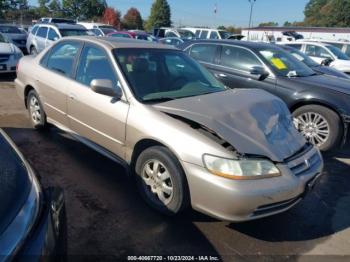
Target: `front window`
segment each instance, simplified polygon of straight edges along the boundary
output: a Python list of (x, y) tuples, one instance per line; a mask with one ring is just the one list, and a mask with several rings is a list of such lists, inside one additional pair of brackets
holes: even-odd
[(13, 26), (11, 26), (1, 25), (0, 28), (0, 32), (8, 34), (22, 34), (22, 33), (17, 27)]
[(87, 30), (83, 29), (60, 29), (60, 34), (61, 32), (62, 37), (75, 36), (79, 36), (88, 35), (88, 34)]
[(328, 58), (332, 58), (332, 56), (329, 51), (328, 51), (323, 47), (315, 45), (307, 45), (305, 51), (306, 55), (313, 57), (323, 58), (324, 59)]
[(52, 41), (58, 40), (59, 38), (58, 34), (51, 28), (50, 27), (48, 35), (48, 39)]
[(301, 62), (290, 54), (283, 50), (272, 48), (259, 49), (259, 53), (264, 60), (266, 61), (269, 66), (278, 76), (289, 77), (304, 77), (314, 75), (315, 73), (313, 70), (303, 63)]
[(327, 46), (327, 47), (338, 59), (343, 60), (350, 60), (350, 58), (345, 54), (338, 48), (334, 46), (330, 45)]
[(262, 63), (259, 60), (252, 52), (244, 48), (231, 46), (224, 46), (222, 47), (221, 56), (221, 65), (237, 70), (248, 72), (254, 67), (259, 66), (263, 67)]
[(114, 50), (114, 54), (137, 99), (143, 102), (157, 102), (183, 98), (186, 97), (202, 95), (226, 90), (227, 89), (205, 69), (189, 57), (184, 52), (170, 50), (148, 49), (137, 49), (127, 48)]

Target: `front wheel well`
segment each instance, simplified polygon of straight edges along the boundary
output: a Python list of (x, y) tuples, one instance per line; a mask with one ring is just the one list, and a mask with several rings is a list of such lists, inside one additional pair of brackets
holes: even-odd
[(329, 109), (330, 110), (334, 111), (339, 117), (341, 120), (342, 118), (342, 117), (340, 113), (333, 107), (324, 103), (320, 102), (312, 101), (304, 101), (294, 104), (290, 109), (291, 113), (292, 113), (297, 109), (303, 106), (314, 105), (322, 106)]
[(139, 156), (142, 152), (148, 148), (155, 146), (162, 146), (166, 147), (166, 146), (159, 142), (155, 140), (151, 139), (144, 139), (139, 141), (135, 144), (131, 159), (131, 164), (130, 164), (132, 168), (136, 165), (136, 162)]
[(27, 98), (29, 93), (31, 90), (36, 90), (31, 86), (29, 85), (25, 87), (24, 94), (24, 99), (25, 107), (28, 108), (27, 102)]

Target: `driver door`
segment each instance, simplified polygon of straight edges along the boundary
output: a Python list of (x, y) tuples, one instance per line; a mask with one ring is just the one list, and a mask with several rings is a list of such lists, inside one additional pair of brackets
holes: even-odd
[(307, 44), (305, 48), (305, 54), (307, 55), (319, 64), (323, 64), (322, 63), (325, 59), (329, 58), (334, 60), (334, 59), (331, 53), (323, 47), (315, 45), (309, 44)]
[(126, 132), (126, 123), (129, 105), (123, 98), (117, 101), (113, 98), (105, 95), (98, 94), (92, 91), (90, 87), (91, 81), (95, 79), (108, 79), (112, 81), (113, 85), (117, 88), (119, 83), (115, 70), (105, 50), (100, 47), (90, 44), (86, 44), (83, 49), (77, 64), (77, 72), (75, 76), (76, 82), (71, 85), (68, 95), (68, 114), (70, 127), (74, 132), (106, 149), (122, 158), (124, 157), (124, 151)]

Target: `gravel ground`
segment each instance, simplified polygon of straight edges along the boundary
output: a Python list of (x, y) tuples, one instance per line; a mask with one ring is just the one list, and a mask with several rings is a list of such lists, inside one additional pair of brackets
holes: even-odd
[(64, 188), (67, 208), (69, 257), (71, 261), (104, 259), (124, 260), (130, 255), (211, 255), (226, 261), (273, 261), (282, 259), (296, 261), (330, 261), (328, 260), (350, 261), (350, 152), (349, 145), (333, 156), (325, 156), (325, 173), (318, 185), (302, 202), (288, 212), (261, 220), (236, 224), (215, 220), (190, 210), (175, 218), (164, 217), (148, 208), (137, 193), (133, 184), (122, 167), (76, 141), (68, 135), (54, 127), (47, 132), (37, 132), (30, 128), (28, 117), (22, 102), (17, 97), (11, 77), (0, 80), (0, 125), (12, 138), (29, 161), (39, 172), (43, 186), (59, 186)]

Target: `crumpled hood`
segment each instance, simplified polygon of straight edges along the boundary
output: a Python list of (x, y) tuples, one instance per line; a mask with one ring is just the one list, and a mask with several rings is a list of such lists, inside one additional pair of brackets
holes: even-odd
[(276, 162), (281, 162), (285, 159), (291, 156), (304, 146), (305, 140), (294, 127), (292, 122), (290, 113), (284, 102), (278, 98), (262, 90), (254, 89), (236, 89), (223, 92), (174, 100), (154, 105), (154, 107), (160, 111), (171, 114), (180, 116), (196, 122), (214, 131), (222, 138), (232, 145), (239, 153), (265, 156)]
[(10, 43), (0, 43), (0, 54), (13, 54), (15, 51), (14, 46)]
[(323, 75), (313, 75), (315, 76), (306, 77), (302, 77), (290, 78), (292, 82), (293, 81), (306, 87), (308, 86), (314, 90), (316, 86), (317, 87), (324, 89), (329, 89), (346, 94), (350, 94), (350, 79), (340, 78), (336, 78), (331, 76)]

